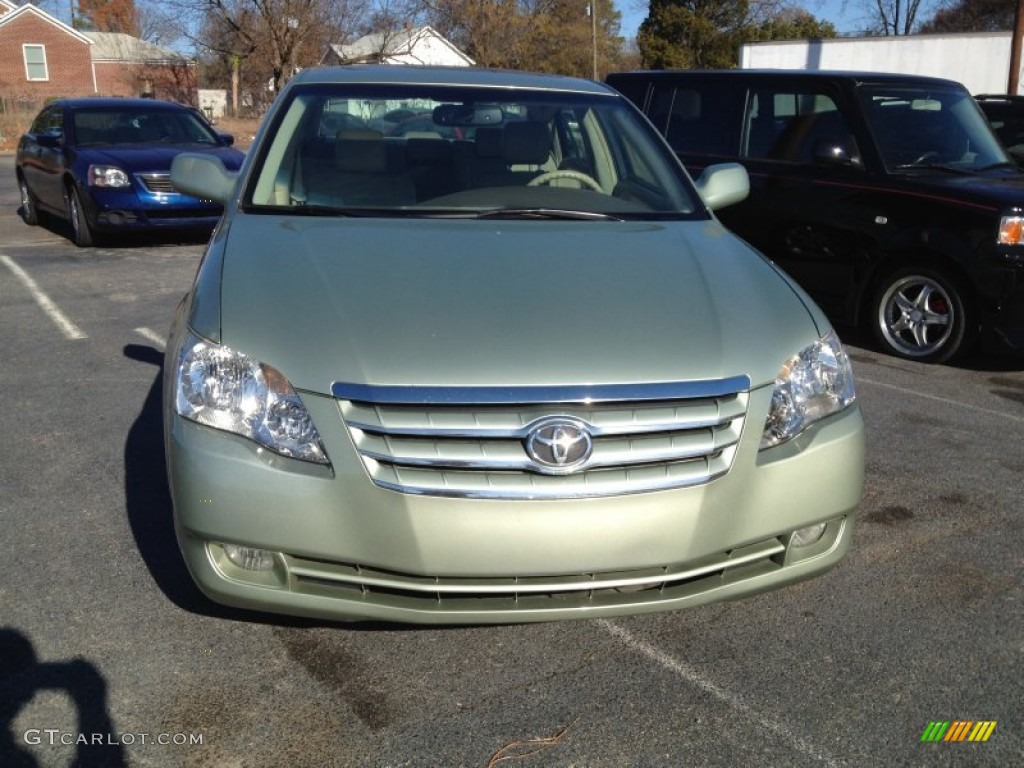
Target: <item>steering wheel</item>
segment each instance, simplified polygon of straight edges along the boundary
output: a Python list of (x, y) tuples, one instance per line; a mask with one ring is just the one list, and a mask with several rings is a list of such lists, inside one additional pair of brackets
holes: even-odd
[(579, 171), (568, 169), (560, 169), (543, 173), (529, 181), (527, 185), (530, 187), (542, 185), (558, 179), (570, 179), (578, 181), (595, 191), (603, 193), (603, 189), (597, 181), (587, 174)]

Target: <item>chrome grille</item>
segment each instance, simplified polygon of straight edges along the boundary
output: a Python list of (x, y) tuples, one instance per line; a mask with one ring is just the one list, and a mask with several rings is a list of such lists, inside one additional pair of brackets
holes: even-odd
[[(743, 428), (749, 382), (744, 376), (728, 380), (628, 387), (555, 388), (545, 389), (374, 388), (338, 383), (332, 388), (354, 443), (374, 484), (403, 493), (478, 498), (541, 499), (600, 497), (646, 492), (703, 484), (725, 474), (731, 466)], [(550, 475), (527, 454), (524, 444), (534, 427), (555, 417), (584, 424), (592, 439), (592, 452), (585, 462), (570, 472)]]
[(135, 175), (149, 192), (159, 194), (181, 194), (171, 185), (169, 173), (150, 172), (152, 173), (140, 173)]

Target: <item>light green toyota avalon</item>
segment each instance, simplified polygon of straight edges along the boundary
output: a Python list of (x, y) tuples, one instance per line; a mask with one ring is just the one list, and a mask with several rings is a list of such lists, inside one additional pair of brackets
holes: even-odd
[(331, 619), (440, 623), (522, 622), (665, 611), (751, 595), (823, 573), (847, 553), (864, 474), (863, 428), (848, 356), (820, 310), (776, 266), (727, 231), (710, 212), (746, 196), (748, 176), (738, 164), (711, 166), (694, 184), (655, 130), (623, 97), (597, 82), (521, 73), (391, 66), (304, 70), (280, 93), (239, 173), (200, 155), (179, 155), (171, 173), (175, 188), (224, 203), (225, 212), (175, 320), (164, 369), (166, 451), (178, 541), (189, 570), (204, 594), (226, 605)]

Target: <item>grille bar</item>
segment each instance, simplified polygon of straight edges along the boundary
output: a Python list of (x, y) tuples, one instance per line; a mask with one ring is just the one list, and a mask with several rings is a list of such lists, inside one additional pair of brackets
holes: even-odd
[[(478, 469), (531, 471), (536, 467), (522, 449), (520, 443), (512, 441), (420, 440), (373, 435), (353, 430), (353, 436), (362, 455), (377, 461), (412, 467), (434, 467), (440, 469)], [(738, 418), (717, 430), (694, 430), (681, 434), (654, 434), (595, 441), (592, 456), (579, 469), (584, 470), (596, 468), (682, 461), (715, 453), (739, 441)]]
[[(432, 410), (408, 406), (394, 407), (343, 400), (343, 415), (350, 428), (391, 435), (426, 436), (449, 438), (469, 437), (486, 439), (525, 438), (534, 422), (551, 414), (551, 404), (525, 407), (515, 410), (446, 408)], [(666, 408), (635, 406), (599, 409), (568, 406), (558, 407), (559, 415), (577, 418), (591, 425), (593, 437), (669, 431), (678, 428), (692, 429), (721, 426), (744, 413), (745, 403), (737, 399), (706, 398), (687, 401), (670, 411)]]
[(171, 185), (169, 173), (163, 172), (136, 173), (136, 176), (149, 192), (160, 194), (181, 194)]

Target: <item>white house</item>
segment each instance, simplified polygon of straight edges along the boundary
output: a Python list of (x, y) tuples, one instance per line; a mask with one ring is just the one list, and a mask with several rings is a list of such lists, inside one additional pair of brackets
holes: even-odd
[(350, 44), (331, 44), (319, 62), (323, 65), (343, 65), (363, 63), (371, 63), (395, 65), (464, 66), (474, 66), (474, 61), (430, 26), (407, 28), (391, 32), (373, 34), (362, 37)]

